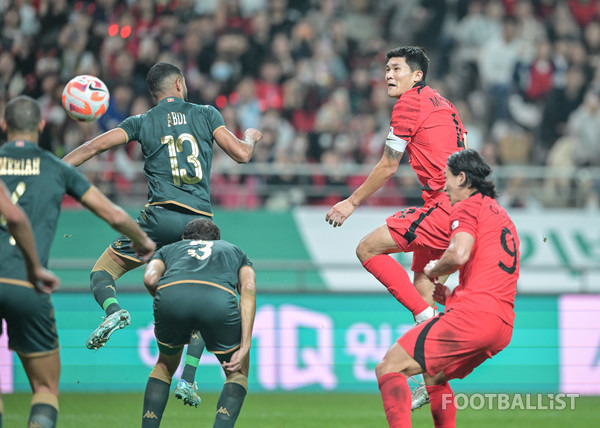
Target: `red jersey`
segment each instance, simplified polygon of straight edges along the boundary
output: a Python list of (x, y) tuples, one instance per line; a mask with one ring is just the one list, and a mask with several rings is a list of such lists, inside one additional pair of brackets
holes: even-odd
[(391, 117), (390, 132), (407, 143), (406, 151), (409, 155), (409, 162), (422, 186), (424, 200), (428, 201), (437, 192), (443, 190), (445, 183), (444, 172), (448, 158), (451, 154), (464, 148), (464, 135), (466, 131), (453, 104), (444, 98), (436, 91), (420, 82), (401, 96), (395, 104)]
[(459, 232), (465, 232), (476, 238), (469, 259), (459, 270), (459, 284), (446, 301), (446, 308), (461, 308), (493, 313), (512, 326), (514, 321), (514, 304), (520, 264), (519, 239), (514, 225), (504, 208), (499, 205), (495, 199), (477, 193), (467, 199), (454, 205), (450, 217), (451, 236)]

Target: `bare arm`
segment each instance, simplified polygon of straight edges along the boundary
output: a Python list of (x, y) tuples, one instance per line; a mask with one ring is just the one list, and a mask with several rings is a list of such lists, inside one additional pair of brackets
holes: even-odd
[(338, 203), (330, 209), (326, 216), (326, 221), (335, 226), (341, 226), (344, 222), (354, 211), (359, 206), (369, 197), (378, 190), (395, 174), (398, 169), (403, 153), (395, 150), (386, 145), (382, 157), (366, 179), (364, 183), (355, 190), (350, 197)]
[(151, 295), (155, 296), (157, 286), (160, 279), (164, 273), (166, 269), (166, 267), (163, 261), (155, 258), (149, 262), (146, 268), (143, 279), (144, 284)]
[(424, 273), (435, 282), (437, 278), (443, 275), (448, 275), (456, 271), (468, 261), (470, 257), (471, 251), (475, 241), (474, 237), (470, 234), (466, 232), (458, 232), (452, 236), (449, 246), (439, 260), (432, 260), (424, 267)]
[(30, 223), (24, 211), (17, 205), (13, 204), (9, 196), (3, 183), (0, 180), (0, 214), (6, 220), (7, 228), (23, 255), (26, 267), (29, 282), (33, 284), (35, 289), (39, 292), (50, 293), (59, 287), (59, 279), (51, 272), (43, 268), (39, 261), (37, 253), (33, 234)]
[(250, 128), (245, 131), (243, 140), (238, 139), (234, 134), (225, 127), (221, 127), (215, 131), (214, 136), (216, 142), (230, 157), (238, 163), (248, 163), (253, 156), (255, 144), (259, 142), (262, 137), (262, 133), (256, 129)]
[(133, 249), (143, 262), (147, 262), (151, 257), (156, 247), (154, 243), (131, 217), (120, 207), (114, 204), (93, 185), (84, 195), (81, 201), (83, 205), (108, 223), (112, 228), (125, 235), (132, 241)]
[(95, 156), (107, 150), (122, 144), (126, 144), (128, 140), (127, 134), (121, 128), (116, 128), (102, 134), (78, 147), (72, 151), (63, 158), (64, 161), (74, 166), (78, 166)]
[(240, 300), (242, 331), (241, 332), (241, 341), (239, 350), (235, 352), (231, 359), (228, 363), (223, 363), (223, 367), (226, 372), (239, 371), (242, 367), (243, 361), (247, 359), (250, 350), (252, 333), (254, 322), (256, 307), (256, 276), (252, 267), (248, 266), (243, 266), (238, 273), (239, 278)]

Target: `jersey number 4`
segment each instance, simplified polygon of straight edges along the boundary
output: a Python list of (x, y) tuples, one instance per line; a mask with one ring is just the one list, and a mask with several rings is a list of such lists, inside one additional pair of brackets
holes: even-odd
[[(178, 136), (176, 141), (173, 136), (165, 136), (161, 138), (161, 144), (167, 144), (168, 148), (174, 185), (180, 186), (182, 182), (185, 184), (195, 184), (201, 181), (203, 175), (202, 171), (201, 164), (198, 158), (199, 152), (198, 143), (194, 136), (188, 133), (185, 133)], [(194, 171), (194, 175), (190, 176), (186, 168), (180, 168), (178, 156), (182, 157), (183, 148), (184, 142), (189, 142), (191, 149), (191, 154), (186, 157), (184, 162), (191, 166)]]

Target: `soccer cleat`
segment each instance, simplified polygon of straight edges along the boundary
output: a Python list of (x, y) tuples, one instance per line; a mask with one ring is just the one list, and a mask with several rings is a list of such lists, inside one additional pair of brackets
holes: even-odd
[(428, 393), (424, 384), (420, 384), (420, 385), (411, 391), (411, 410), (417, 410), (425, 405), (430, 403), (430, 399)]
[(183, 379), (180, 379), (175, 389), (174, 394), (177, 399), (183, 400), (184, 404), (196, 407), (201, 403), (201, 399), (198, 395), (197, 390), (197, 385), (195, 381), (193, 385), (187, 382)]
[(88, 349), (96, 350), (104, 346), (114, 332), (125, 327), (131, 323), (131, 316), (127, 310), (122, 309), (106, 317), (102, 323), (97, 327), (87, 340), (86, 345)]

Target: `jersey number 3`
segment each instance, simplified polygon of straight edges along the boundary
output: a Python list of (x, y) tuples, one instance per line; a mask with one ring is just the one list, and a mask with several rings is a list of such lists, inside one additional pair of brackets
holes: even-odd
[[(161, 138), (161, 144), (167, 144), (168, 148), (174, 185), (180, 186), (182, 182), (185, 184), (195, 184), (201, 181), (202, 177), (202, 171), (201, 164), (198, 158), (199, 152), (198, 143), (194, 136), (188, 133), (185, 133), (178, 136), (176, 141), (173, 136), (165, 136)], [(185, 162), (193, 168), (195, 175), (192, 176), (188, 175), (188, 170), (179, 166), (178, 154), (183, 152), (183, 148), (184, 142), (189, 142), (191, 149), (191, 154), (185, 158)]]

